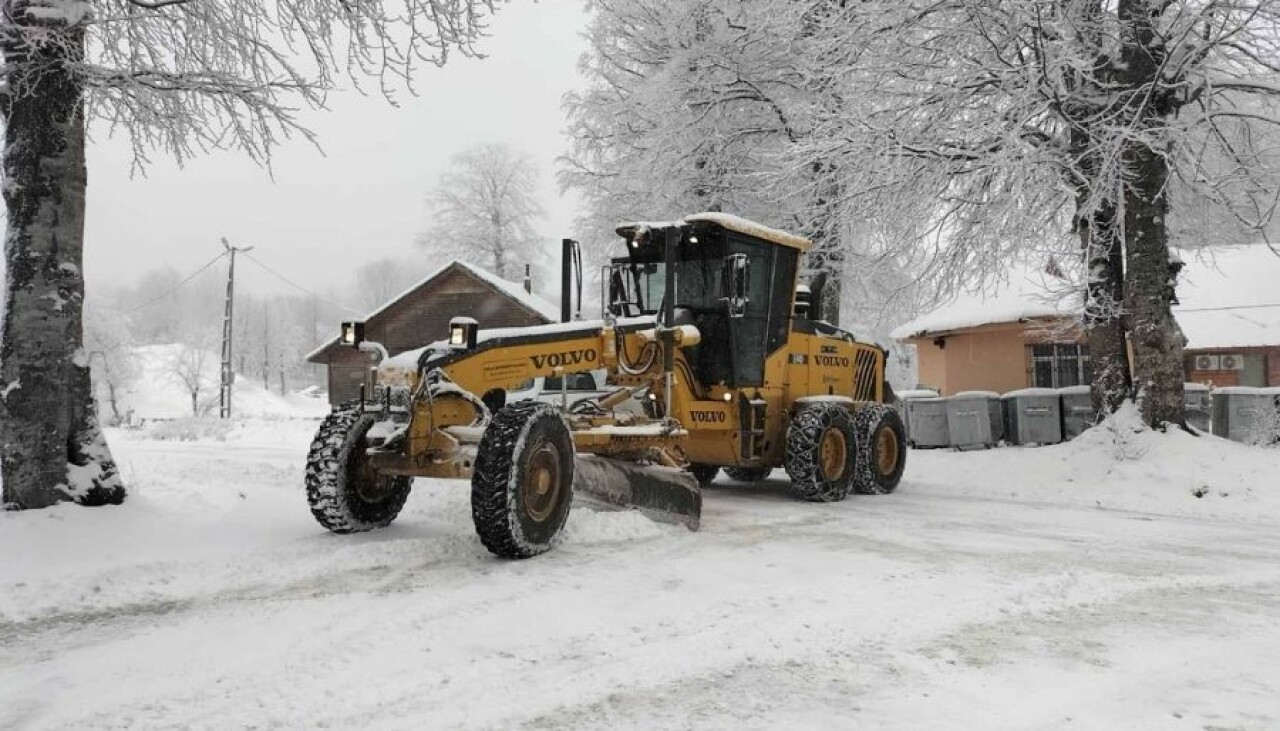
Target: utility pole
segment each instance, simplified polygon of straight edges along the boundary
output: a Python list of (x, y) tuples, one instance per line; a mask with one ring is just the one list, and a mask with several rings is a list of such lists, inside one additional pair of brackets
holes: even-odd
[(283, 352), (279, 352), (279, 365), (280, 393), (282, 397), (286, 394), (285, 356)]
[(232, 367), (233, 349), (234, 278), (235, 270), (235, 257), (237, 253), (250, 251), (253, 247), (234, 247), (223, 237), (221, 241), (229, 256), (228, 279), (224, 314), (220, 387), (220, 418), (230, 418), (232, 411), (232, 395), (234, 379), (234, 372)]

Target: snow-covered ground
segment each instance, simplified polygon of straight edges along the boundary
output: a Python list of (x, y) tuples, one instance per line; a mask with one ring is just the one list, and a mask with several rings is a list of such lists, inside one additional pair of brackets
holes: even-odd
[(418, 480), (404, 515), (389, 529), (356, 536), (329, 535), (311, 520), (301, 489), (301, 468), (313, 423), (293, 420), (248, 423), (217, 442), (155, 441), (129, 431), (109, 435), (133, 494), (122, 507), (0, 513), (0, 728), (124, 727), (629, 728), (1183, 728), (1280, 728), (1280, 452), (1180, 434), (1132, 433), (1121, 425), (1061, 446), (972, 452), (915, 451), (898, 493), (819, 506), (790, 500), (781, 473), (755, 487), (720, 483), (707, 494), (702, 532), (651, 523), (636, 514), (574, 511), (564, 546), (523, 563), (493, 560), (472, 534), (465, 483)]
[[(141, 346), (134, 348), (128, 358), (136, 372), (120, 390), (117, 407), (122, 417), (129, 412), (134, 421), (187, 418), (192, 415), (190, 384), (199, 384), (197, 403), (206, 413), (218, 414), (220, 370), (220, 356), (216, 351), (202, 350), (179, 344)], [(280, 419), (300, 417), (321, 418), (330, 410), (327, 400), (297, 392), (281, 394), (264, 387), (260, 381), (237, 374), (232, 399), (233, 413), (237, 415)], [(100, 413), (107, 414), (107, 392), (100, 386), (98, 394)]]

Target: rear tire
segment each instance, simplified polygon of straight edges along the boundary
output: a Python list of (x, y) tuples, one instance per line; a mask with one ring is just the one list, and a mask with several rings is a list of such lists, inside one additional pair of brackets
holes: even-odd
[(335, 533), (363, 532), (388, 525), (397, 517), (407, 498), (412, 484), (411, 477), (378, 474), (369, 466), (366, 454), (367, 444), (365, 436), (375, 421), (374, 415), (364, 413), (362, 406), (357, 400), (336, 407), (321, 424), (310, 448), (305, 476), (306, 492), (312, 514), (321, 525)]
[(733, 480), (738, 482), (749, 483), (759, 482), (769, 476), (772, 471), (770, 467), (724, 467), (724, 472), (726, 476)]
[(574, 446), (567, 426), (555, 406), (534, 401), (520, 401), (508, 405), (494, 416), (484, 433), (479, 444), (473, 473), (471, 498), (473, 523), (483, 545), (496, 556), (514, 559), (528, 558), (545, 552), (557, 544), (571, 508), (574, 467)]
[(907, 451), (904, 425), (898, 412), (891, 407), (880, 405), (872, 405), (859, 410), (854, 417), (857, 437), (857, 467), (854, 488), (859, 494), (890, 494), (896, 489), (904, 472)]
[(711, 484), (720, 471), (720, 467), (715, 465), (699, 464), (691, 464), (687, 469), (697, 481), (701, 487), (706, 488)]
[(856, 458), (856, 439), (852, 416), (842, 404), (818, 402), (802, 406), (794, 413), (787, 431), (785, 461), (784, 466), (791, 480), (792, 492), (801, 499), (813, 502), (833, 502), (845, 499), (853, 487)]

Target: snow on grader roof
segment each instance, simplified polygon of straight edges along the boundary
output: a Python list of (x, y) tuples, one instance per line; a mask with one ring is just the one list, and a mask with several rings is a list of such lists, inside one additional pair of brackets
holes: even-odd
[(734, 215), (716, 212), (703, 212), (690, 215), (678, 221), (658, 222), (625, 222), (618, 225), (615, 230), (621, 235), (627, 236), (643, 228), (659, 228), (671, 226), (680, 226), (696, 223), (710, 223), (726, 229), (805, 252), (812, 248), (813, 244), (809, 239), (777, 229), (772, 228)]

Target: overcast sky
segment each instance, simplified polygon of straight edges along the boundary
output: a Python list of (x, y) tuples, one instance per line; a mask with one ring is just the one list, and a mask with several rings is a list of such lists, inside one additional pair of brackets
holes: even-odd
[[(549, 239), (570, 234), (577, 201), (559, 196), (553, 177), (555, 157), (566, 152), (562, 95), (580, 84), (575, 65), (586, 45), (580, 36), (587, 18), (581, 0), (545, 0), (507, 5), (498, 14), (482, 47), (488, 58), (478, 60), (453, 57), (445, 68), (425, 67), (417, 78), (418, 97), (405, 96), (397, 109), (378, 97), (363, 97), (354, 91), (332, 95), (330, 111), (307, 114), (308, 125), (319, 134), (324, 155), (302, 140), (288, 143), (273, 158), (274, 178), (239, 154), (221, 153), (193, 160), (184, 169), (158, 158), (145, 177), (130, 177), (130, 155), (124, 140), (97, 139), (90, 152), (85, 267), (91, 290), (109, 283), (127, 283), (147, 270), (168, 264), (185, 275), (218, 253), (223, 235), (237, 245), (256, 245), (254, 256), (306, 286), (320, 288), (339, 283), (345, 271), (368, 259), (413, 252), (413, 237), (429, 220), (423, 200), (452, 155), (482, 142), (505, 142), (532, 153), (541, 168), (543, 196), (549, 215), (542, 228)], [(246, 266), (244, 285), (256, 290), (277, 284)]]

